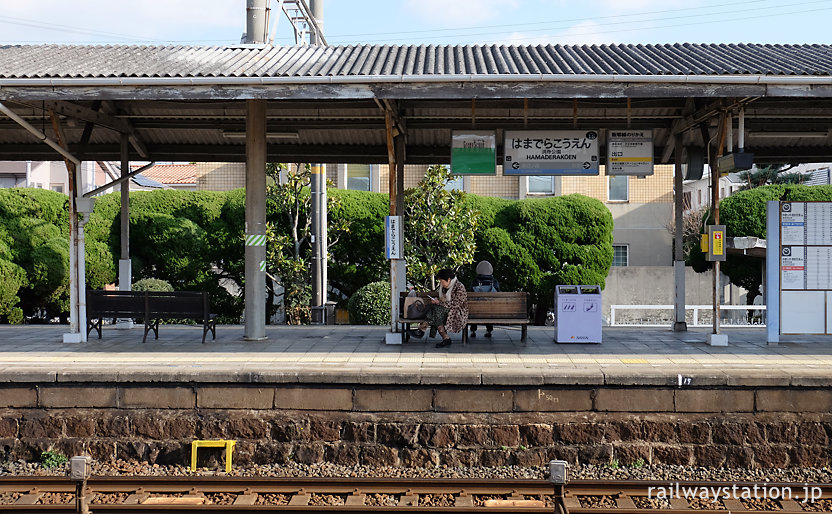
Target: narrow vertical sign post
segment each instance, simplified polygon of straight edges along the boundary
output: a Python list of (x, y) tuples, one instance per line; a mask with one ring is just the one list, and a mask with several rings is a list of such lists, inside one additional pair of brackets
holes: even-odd
[(386, 259), (403, 259), (403, 237), (402, 216), (386, 216)]

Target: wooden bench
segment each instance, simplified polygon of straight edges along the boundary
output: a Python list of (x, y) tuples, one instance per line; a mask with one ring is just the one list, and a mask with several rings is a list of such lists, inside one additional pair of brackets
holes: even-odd
[[(468, 324), (482, 325), (487, 324), (506, 326), (520, 325), (521, 329), (521, 341), (525, 343), (527, 336), (527, 328), (530, 322), (528, 315), (528, 294), (524, 292), (468, 292), (467, 296), (469, 313)], [(407, 292), (400, 293), (399, 314), (397, 321), (402, 334), (402, 343), (408, 342), (410, 336), (409, 332), (411, 324), (417, 324), (424, 320), (405, 319), (403, 309)], [(463, 328), (462, 339), (463, 345), (468, 343), (468, 326)], [(429, 293), (418, 293), (419, 297), (427, 297)]]
[(190, 319), (201, 321), (203, 325), (202, 343), (205, 343), (206, 335), (210, 331), (214, 340), (216, 336), (216, 315), (210, 313), (210, 300), (207, 292), (187, 291), (165, 292), (87, 290), (87, 334), (93, 329), (97, 330), (99, 339), (102, 339), (102, 326), (104, 318), (141, 318), (144, 322), (143, 342), (145, 342), (148, 332), (152, 330), (158, 340), (158, 328), (161, 319)]

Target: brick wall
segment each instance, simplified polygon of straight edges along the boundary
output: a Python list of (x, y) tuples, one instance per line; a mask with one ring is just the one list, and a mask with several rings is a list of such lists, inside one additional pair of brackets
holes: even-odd
[(647, 463), (739, 467), (828, 466), (832, 428), (832, 392), (825, 388), (701, 388), (586, 386), (378, 386), (271, 384), (119, 384), (79, 385), (54, 383), (5, 385), (0, 390), (0, 459), (35, 459), (43, 449), (56, 449), (67, 455), (88, 454), (99, 460), (127, 459), (169, 464), (187, 464), (192, 439), (237, 439), (234, 463), (328, 462), (377, 466), (543, 465), (553, 458), (575, 463), (607, 463), (616, 458), (623, 466), (642, 459)]

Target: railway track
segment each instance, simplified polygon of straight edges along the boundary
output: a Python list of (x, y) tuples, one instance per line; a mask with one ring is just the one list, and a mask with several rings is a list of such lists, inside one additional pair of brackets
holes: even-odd
[[(91, 477), (87, 483), (84, 496), (92, 513), (169, 512), (258, 512), (269, 511), (292, 512), (328, 511), (349, 512), (559, 512), (555, 486), (546, 480), (436, 480), (365, 479), (236, 478), (211, 476), (207, 477)], [(671, 514), (721, 510), (727, 512), (832, 512), (832, 485), (695, 482), (589, 481), (570, 481), (565, 488), (563, 506), (572, 514), (594, 513), (636, 514), (649, 511)], [(36, 512), (75, 512), (76, 483), (65, 477), (2, 477), (0, 481), (0, 513)], [(787, 491), (790, 498), (782, 499)]]

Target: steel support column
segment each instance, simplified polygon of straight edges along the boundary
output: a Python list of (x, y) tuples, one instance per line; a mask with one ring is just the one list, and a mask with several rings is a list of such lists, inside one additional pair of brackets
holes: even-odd
[[(312, 308), (323, 308), (327, 300), (327, 275), (326, 271), (327, 263), (326, 255), (327, 247), (327, 238), (326, 225), (327, 221), (326, 202), (326, 164), (312, 164), (310, 181), (311, 201), (311, 240), (313, 252), (312, 277)], [(325, 314), (320, 310), (319, 322), (326, 323)]]
[(267, 102), (263, 100), (246, 100), (246, 195), (245, 218), (245, 317), (244, 340), (266, 340), (265, 330), (266, 300), (265, 274), (266, 242), (266, 203), (265, 199), (266, 183), (266, 110)]
[[(130, 223), (129, 222), (129, 180), (124, 180), (120, 185), (120, 197), (121, 201), (120, 220), (120, 233), (121, 253), (119, 263), (119, 291), (130, 291), (132, 288), (132, 272), (129, 242)], [(120, 149), (121, 155), (121, 176), (124, 177), (130, 173), (129, 162), (129, 135), (124, 132), (121, 136), (121, 145)]]
[(683, 332), (687, 330), (685, 314), (686, 295), (685, 286), (685, 265), (683, 249), (683, 226), (684, 204), (682, 162), (683, 156), (682, 135), (678, 132), (674, 137), (674, 152), (675, 156), (674, 179), (674, 202), (675, 224), (674, 247), (674, 280), (675, 284), (674, 305), (674, 317), (673, 332)]

